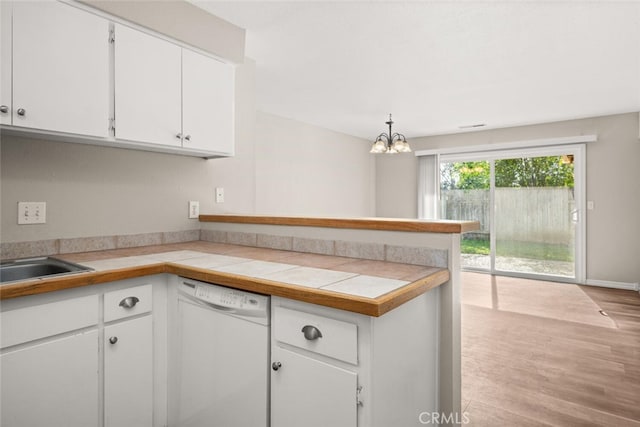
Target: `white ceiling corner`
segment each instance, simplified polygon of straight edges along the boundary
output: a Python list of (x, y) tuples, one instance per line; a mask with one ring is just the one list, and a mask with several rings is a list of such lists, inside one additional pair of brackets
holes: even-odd
[(394, 129), (410, 137), (459, 132), (459, 126), (481, 124), (493, 128), (636, 111), (640, 111), (640, 1), (500, 1), (459, 2), (455, 1), (207, 1), (193, 0), (194, 4), (247, 30), (246, 55), (256, 61), (257, 109), (368, 139), (383, 131), (388, 113), (394, 113)]

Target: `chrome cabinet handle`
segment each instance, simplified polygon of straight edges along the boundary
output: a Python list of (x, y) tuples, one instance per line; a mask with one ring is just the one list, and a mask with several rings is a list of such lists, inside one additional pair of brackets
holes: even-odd
[(116, 336), (113, 336), (109, 338), (110, 345), (111, 343), (112, 345), (117, 343), (118, 339)]
[(9, 110), (8, 106), (4, 105), (1, 105), (0, 108), (0, 113), (7, 113)]
[(272, 368), (274, 371), (278, 371), (282, 366), (281, 362), (273, 362), (272, 364)]
[(304, 334), (305, 339), (313, 341), (319, 338), (322, 338), (322, 334), (319, 329), (318, 330), (315, 326), (309, 325), (305, 325), (301, 330)]
[(140, 301), (139, 298), (138, 298), (134, 296), (130, 296), (122, 300), (119, 304), (119, 306), (120, 306), (127, 309), (132, 308)]
[(20, 108), (17, 110), (17, 114), (20, 116), (25, 116), (26, 114), (26, 110), (24, 108)]
[(190, 141), (191, 137), (191, 135), (187, 135), (183, 138), (187, 141)]

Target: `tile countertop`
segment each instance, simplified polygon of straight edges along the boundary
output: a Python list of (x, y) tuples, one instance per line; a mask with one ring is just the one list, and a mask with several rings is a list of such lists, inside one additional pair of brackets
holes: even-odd
[(448, 281), (450, 273), (447, 269), (369, 260), (294, 252), (226, 244), (197, 241), (193, 242), (63, 255), (56, 257), (90, 267), (95, 271), (58, 277), (29, 280), (2, 285), (0, 289), (0, 300), (154, 274), (168, 273), (263, 294), (275, 295), (378, 317), (419, 295)]

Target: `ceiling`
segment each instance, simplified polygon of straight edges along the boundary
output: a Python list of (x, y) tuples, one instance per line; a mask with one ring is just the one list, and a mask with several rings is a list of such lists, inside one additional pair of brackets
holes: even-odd
[(389, 113), (393, 113), (394, 130), (411, 137), (460, 132), (460, 126), (484, 124), (486, 129), (636, 111), (640, 111), (640, 1), (613, 2), (609, 1), (514, 1), (510, 2), (404, 1), (234, 1), (230, 2), (191, 0), (194, 4), (247, 30), (246, 55), (256, 61), (256, 103), (259, 110), (369, 139), (384, 131)]

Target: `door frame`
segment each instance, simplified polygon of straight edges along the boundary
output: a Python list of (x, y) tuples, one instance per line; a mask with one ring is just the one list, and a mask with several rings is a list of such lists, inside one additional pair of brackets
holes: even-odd
[[(507, 149), (472, 151), (459, 151), (448, 153), (440, 153), (436, 156), (438, 176), (441, 163), (469, 161), (488, 161), (490, 165), (490, 270), (476, 270), (500, 275), (584, 284), (586, 279), (586, 144), (571, 143), (554, 145), (546, 144), (539, 146), (516, 148), (511, 146)], [(574, 258), (574, 278), (533, 273), (510, 272), (495, 269), (495, 249), (496, 245), (495, 226), (495, 160), (518, 157), (536, 157), (560, 155), (571, 153), (574, 157), (574, 197), (576, 209), (576, 216)], [(440, 199), (439, 180), (438, 178), (437, 203), (438, 204), (436, 211), (440, 216)]]

